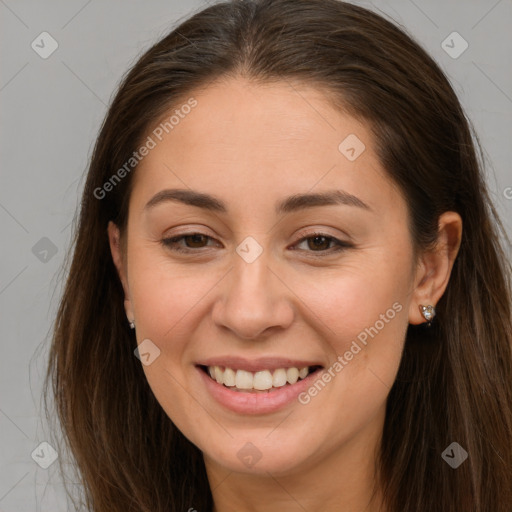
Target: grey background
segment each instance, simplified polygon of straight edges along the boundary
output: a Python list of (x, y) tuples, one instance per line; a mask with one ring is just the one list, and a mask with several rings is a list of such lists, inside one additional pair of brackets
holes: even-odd
[[(110, 99), (121, 76), (141, 53), (170, 30), (180, 20), (207, 3), (198, 1), (160, 0), (150, 2), (113, 0), (31, 1), (0, 0), (0, 46), (2, 67), (0, 76), (1, 130), (0, 226), (2, 231), (0, 277), (0, 512), (37, 511), (67, 511), (57, 462), (43, 470), (30, 456), (40, 443), (50, 439), (41, 406), (41, 385), (46, 366), (49, 337), (62, 286), (60, 271), (70, 241), (73, 215), (79, 201), (83, 177), (96, 135)], [(478, 133), (488, 159), (487, 179), (496, 205), (512, 237), (512, 143), (512, 70), (510, 54), (512, 50), (512, 0), (431, 1), (409, 0), (356, 2), (391, 16), (429, 51), (449, 77)], [(440, 44), (455, 30), (469, 43), (468, 49), (456, 59), (447, 54)], [(58, 50), (43, 60), (30, 45), (44, 30), (58, 42)]]

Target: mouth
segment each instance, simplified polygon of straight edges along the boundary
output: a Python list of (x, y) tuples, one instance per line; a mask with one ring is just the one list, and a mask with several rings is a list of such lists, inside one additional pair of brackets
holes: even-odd
[(253, 372), (242, 369), (238, 369), (225, 366), (214, 365), (210, 366), (204, 365), (196, 365), (208, 378), (225, 388), (238, 393), (249, 393), (254, 394), (267, 393), (271, 393), (295, 386), (299, 382), (311, 378), (315, 374), (323, 370), (323, 366), (319, 365), (304, 366), (299, 368), (293, 366), (271, 369), (265, 369)]

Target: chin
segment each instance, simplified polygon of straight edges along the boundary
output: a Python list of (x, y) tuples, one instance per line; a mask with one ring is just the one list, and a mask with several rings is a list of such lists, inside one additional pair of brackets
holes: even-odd
[[(225, 445), (207, 446), (203, 452), (205, 456), (217, 464), (232, 472), (255, 475), (268, 476), (269, 472), (273, 476), (284, 476), (296, 472), (305, 462), (307, 455), (303, 450), (304, 443), (288, 439), (284, 441), (278, 438), (272, 439), (271, 428), (259, 436), (249, 432), (245, 435), (238, 435), (230, 439)], [(210, 438), (206, 443), (212, 443)]]

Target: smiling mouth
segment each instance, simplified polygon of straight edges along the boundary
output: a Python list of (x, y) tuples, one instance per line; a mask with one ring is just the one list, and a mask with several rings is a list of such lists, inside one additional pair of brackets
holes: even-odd
[(300, 368), (295, 367), (281, 368), (272, 371), (266, 370), (254, 372), (226, 367), (220, 366), (210, 366), (198, 365), (199, 368), (214, 381), (223, 386), (234, 391), (245, 393), (269, 393), (294, 384), (311, 376), (324, 368), (319, 365), (311, 366)]

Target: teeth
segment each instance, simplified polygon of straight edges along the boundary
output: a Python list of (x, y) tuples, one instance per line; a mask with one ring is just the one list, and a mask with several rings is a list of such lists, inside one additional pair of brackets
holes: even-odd
[(224, 372), (223, 379), (223, 384), (227, 386), (235, 386), (236, 384), (236, 373), (230, 368), (226, 368)]
[[(287, 374), (285, 369), (278, 369), (274, 371), (273, 376), (273, 387), (281, 387), (287, 384)], [(306, 375), (307, 373), (307, 367), (306, 369)]]
[(223, 374), (222, 370), (219, 366), (215, 366), (214, 368), (215, 380), (220, 384), (224, 383), (223, 382)]
[(254, 374), (253, 383), (253, 388), (259, 390), (263, 390), (270, 389), (273, 384), (273, 377), (269, 370), (259, 371)]
[(299, 371), (297, 368), (291, 367), (293, 368), (288, 368), (286, 372), (287, 374), (287, 381), (291, 384), (295, 384), (297, 381), (299, 377)]
[(285, 369), (283, 368), (277, 369), (272, 372), (266, 370), (255, 372), (250, 372), (243, 370), (235, 370), (227, 367), (223, 370), (221, 366), (209, 366), (208, 371), (211, 378), (228, 387), (244, 390), (253, 390), (264, 391), (285, 386), (287, 383), (294, 384), (300, 379), (306, 378), (309, 373), (309, 367), (298, 368), (294, 367)]
[(237, 370), (236, 374), (236, 378), (235, 385), (238, 389), (253, 389), (253, 373), (242, 370)]

